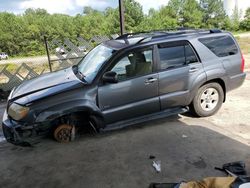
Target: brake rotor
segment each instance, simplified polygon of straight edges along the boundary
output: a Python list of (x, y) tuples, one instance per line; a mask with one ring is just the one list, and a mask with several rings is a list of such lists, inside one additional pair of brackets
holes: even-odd
[(67, 124), (64, 124), (60, 125), (56, 128), (54, 132), (54, 136), (55, 140), (57, 140), (59, 142), (63, 143), (67, 143), (74, 140), (75, 136), (75, 127)]

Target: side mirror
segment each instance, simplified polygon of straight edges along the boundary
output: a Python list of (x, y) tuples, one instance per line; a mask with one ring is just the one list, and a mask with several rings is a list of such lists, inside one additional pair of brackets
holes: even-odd
[(106, 83), (117, 83), (118, 82), (117, 73), (112, 71), (111, 71), (104, 73), (104, 74), (102, 78), (103, 82)]

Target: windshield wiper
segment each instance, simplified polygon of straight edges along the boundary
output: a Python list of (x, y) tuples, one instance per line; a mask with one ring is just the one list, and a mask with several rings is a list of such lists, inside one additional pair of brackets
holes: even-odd
[(80, 70), (79, 72), (78, 65), (74, 65), (73, 68), (75, 74), (79, 76), (79, 79), (85, 82), (87, 82), (85, 78), (86, 77)]
[(86, 82), (85, 77), (86, 77), (82, 72), (78, 70), (78, 74), (79, 74), (81, 80), (85, 80)]

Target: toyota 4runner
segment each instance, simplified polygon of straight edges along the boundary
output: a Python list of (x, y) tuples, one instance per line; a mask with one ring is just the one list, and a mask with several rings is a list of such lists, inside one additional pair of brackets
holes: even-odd
[(210, 116), (216, 113), (226, 99), (226, 92), (241, 86), (246, 76), (244, 72), (244, 60), (239, 47), (233, 36), (228, 32), (217, 30), (185, 30), (172, 32), (155, 31), (143, 33), (131, 33), (120, 36), (116, 39), (104, 42), (93, 49), (76, 65), (66, 69), (43, 75), (25, 82), (11, 91), (8, 100), (2, 123), (4, 135), (9, 142), (20, 145), (29, 143), (30, 138), (38, 136), (45, 132), (51, 132), (57, 141), (67, 142), (73, 139), (76, 131), (89, 125), (94, 130), (111, 129), (184, 112), (190, 109), (195, 115), (201, 117)]

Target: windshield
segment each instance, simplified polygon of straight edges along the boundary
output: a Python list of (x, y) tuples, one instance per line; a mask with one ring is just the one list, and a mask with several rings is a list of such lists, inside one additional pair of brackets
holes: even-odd
[(113, 49), (107, 47), (101, 44), (102, 45), (99, 45), (89, 52), (78, 65), (78, 70), (84, 77), (84, 78), (87, 82), (91, 82), (95, 77), (103, 63), (110, 58), (113, 52)]

